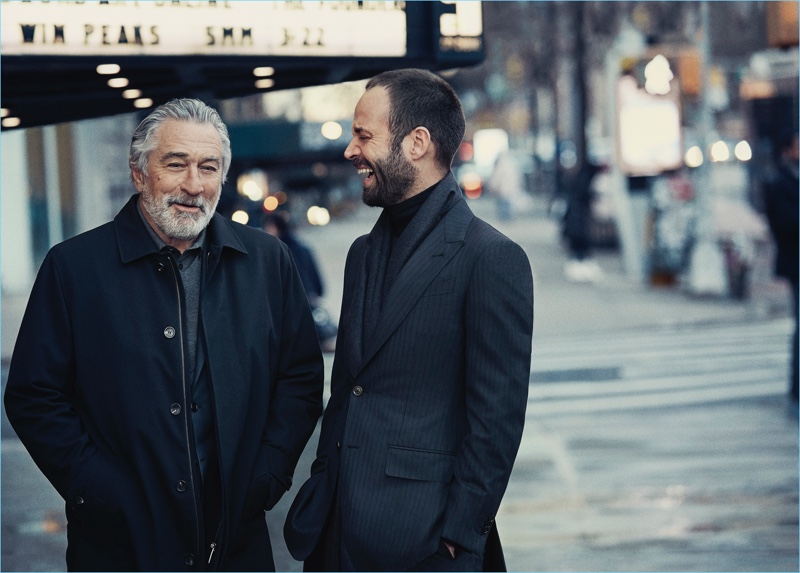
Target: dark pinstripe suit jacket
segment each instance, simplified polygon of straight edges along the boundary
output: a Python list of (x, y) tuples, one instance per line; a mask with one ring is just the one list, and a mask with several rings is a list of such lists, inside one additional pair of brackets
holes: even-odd
[[(319, 540), (337, 483), (342, 515), (342, 542), (358, 570), (403, 571), (436, 551), (442, 536), (481, 556), (516, 457), (524, 423), (529, 379), (533, 314), (533, 285), (530, 265), (523, 249), (474, 215), (462, 199), (433, 229), (400, 272), (385, 299), (376, 333), (364, 342), (363, 358), (352, 352), (361, 330), (350, 320), (361, 301), (353, 301), (365, 253), (366, 235), (355, 240), (347, 257), (339, 337), (331, 381), (331, 397), (323, 419), (320, 442), (309, 480), (300, 489), (287, 518), (284, 535), (294, 558), (304, 561)], [(451, 175), (439, 185), (458, 186)]]

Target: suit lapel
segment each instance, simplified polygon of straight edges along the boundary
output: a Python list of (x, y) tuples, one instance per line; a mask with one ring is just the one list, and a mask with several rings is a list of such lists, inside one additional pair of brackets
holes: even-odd
[[(353, 253), (352, 262), (348, 261), (348, 267), (352, 264), (352, 269), (346, 268), (344, 273), (346, 278), (340, 322), (340, 342), (337, 343), (334, 368), (337, 361), (342, 356), (348, 371), (354, 378), (359, 371), (362, 355), (361, 349), (362, 333), (364, 322), (364, 303), (366, 275), (365, 266), (367, 236), (359, 245), (358, 251)], [(354, 276), (354, 281), (348, 285), (347, 279), (350, 276)]]
[(366, 365), (396, 330), (437, 275), (450, 261), (463, 245), (465, 233), (474, 215), (462, 199), (429, 234), (401, 270), (387, 295), (374, 336), (366, 342), (362, 362), (353, 372), (354, 376)]

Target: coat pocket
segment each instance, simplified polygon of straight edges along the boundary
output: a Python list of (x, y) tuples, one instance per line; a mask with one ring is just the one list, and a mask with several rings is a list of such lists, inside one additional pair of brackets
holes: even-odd
[[(78, 530), (84, 538), (101, 545), (109, 544), (124, 547), (124, 540), (130, 540), (130, 528), (137, 525), (130, 521), (140, 515), (138, 511), (142, 502), (136, 487), (119, 464), (104, 457), (97, 451), (71, 486), (66, 499), (66, 513), (69, 526)], [(131, 552), (133, 547), (127, 547)]]
[(270, 471), (266, 447), (262, 446), (258, 454), (254, 471), (246, 503), (246, 515), (252, 515), (259, 512), (268, 511), (273, 508), (287, 490), (286, 486)]
[(452, 293), (454, 289), (455, 281), (454, 277), (440, 277), (433, 281), (425, 291), (423, 297), (437, 296)]
[(396, 477), (415, 480), (441, 482), (447, 483), (451, 481), (454, 471), (456, 460), (455, 454), (444, 452), (416, 449), (394, 446), (389, 446), (386, 468), (386, 475)]

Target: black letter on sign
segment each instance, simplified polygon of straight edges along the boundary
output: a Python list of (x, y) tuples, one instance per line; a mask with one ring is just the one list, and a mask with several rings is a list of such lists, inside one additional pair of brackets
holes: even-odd
[(21, 29), (24, 43), (33, 43), (36, 29), (36, 25), (21, 24)]

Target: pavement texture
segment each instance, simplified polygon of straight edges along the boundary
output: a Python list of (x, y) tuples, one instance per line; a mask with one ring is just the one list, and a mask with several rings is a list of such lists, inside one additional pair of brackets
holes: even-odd
[[(470, 204), (477, 214), (519, 243), (530, 256), (534, 274), (535, 300), (532, 396), (523, 440), (509, 487), (497, 518), (510, 571), (798, 571), (798, 418), (785, 396), (790, 330), (788, 290), (770, 275), (771, 262), (766, 256), (754, 262), (749, 297), (744, 300), (690, 295), (679, 287), (657, 288), (628, 278), (619, 251), (601, 250), (594, 253), (605, 277), (595, 284), (571, 283), (564, 276), (565, 251), (559, 241), (558, 225), (537, 202), (510, 222), (497, 220), (493, 203), (481, 199)], [(63, 571), (66, 539), (62, 501), (31, 461), (2, 415), (2, 571)], [(325, 227), (303, 229), (302, 236), (316, 251), (328, 289), (324, 305), (338, 319), (345, 255), (354, 238), (369, 231), (379, 212), (365, 207)], [(725, 391), (737, 372), (748, 378), (751, 364), (771, 386), (748, 397), (693, 399), (653, 405), (652, 387), (618, 398), (617, 385), (662, 383), (635, 373), (638, 367), (685, 375), (680, 385), (702, 378)], [(294, 495), (292, 491), (267, 515), (278, 571), (301, 571), (303, 566), (289, 556), (282, 539), (282, 521)], [(3, 378), (26, 297), (4, 295), (2, 300)], [(585, 388), (568, 376), (562, 385), (553, 374), (573, 371), (595, 385), (584, 401), (571, 397)], [(295, 484), (307, 476), (317, 435), (313, 436), (296, 472)], [(554, 407), (533, 392), (541, 387), (559, 394)], [(325, 355), (328, 376), (333, 356)]]

